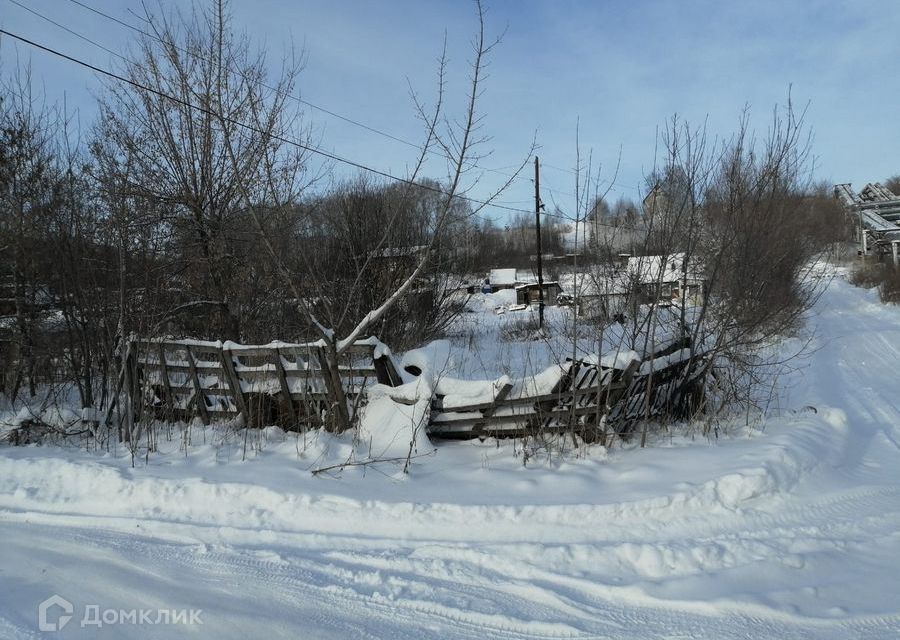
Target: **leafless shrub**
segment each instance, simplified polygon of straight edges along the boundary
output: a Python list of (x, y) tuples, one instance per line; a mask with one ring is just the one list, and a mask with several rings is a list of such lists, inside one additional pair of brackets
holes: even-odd
[(511, 317), (509, 317), (502, 324), (499, 331), (500, 340), (507, 342), (513, 342), (531, 340), (538, 334), (539, 326), (538, 319), (535, 314), (522, 312), (523, 313), (517, 313)]
[(890, 264), (881, 262), (867, 261), (856, 266), (850, 270), (849, 280), (853, 285), (869, 289), (877, 287), (880, 299), (883, 303), (900, 304), (900, 270)]
[(889, 178), (883, 183), (885, 187), (895, 195), (900, 196), (900, 174), (893, 176)]
[[(592, 275), (602, 301), (616, 300), (616, 312), (627, 347), (646, 357), (679, 343), (688, 350), (680, 370), (680, 382), (667, 380), (663, 390), (657, 389), (659, 374), (652, 363), (639, 391), (645, 405), (641, 441), (644, 445), (651, 420), (658, 424), (759, 408), (759, 389), (772, 390), (771, 377), (781, 369), (777, 362), (797, 354), (772, 355), (777, 336), (794, 335), (824, 286), (815, 262), (848, 234), (844, 217), (824, 188), (811, 182), (810, 137), (802, 112), (797, 112), (790, 101), (774, 110), (765, 135), (756, 136), (746, 110), (734, 135), (719, 143), (709, 140), (705, 127), (695, 128), (674, 117), (661, 132), (661, 159), (649, 176), (642, 214), (629, 222), (627, 231), (633, 255), (628, 265), (616, 264), (616, 228), (602, 235), (607, 245), (595, 247), (600, 257)], [(608, 319), (597, 326), (601, 337), (609, 325), (610, 309), (603, 308)], [(698, 382), (706, 380), (709, 393), (698, 393)], [(658, 402), (657, 391), (668, 394), (664, 403)], [(659, 323), (666, 316), (674, 322)]]

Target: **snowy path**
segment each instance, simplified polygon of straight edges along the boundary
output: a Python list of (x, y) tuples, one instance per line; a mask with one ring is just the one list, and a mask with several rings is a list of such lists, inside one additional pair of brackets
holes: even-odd
[(612, 453), (606, 460), (571, 460), (556, 469), (523, 469), (508, 449), (475, 444), (443, 446), (434, 458), (421, 461), (408, 482), (373, 473), (332, 480), (309, 477), (286, 450), (246, 463), (215, 464), (202, 450), (186, 461), (129, 470), (125, 461), (54, 449), (0, 449), (0, 638), (43, 637), (36, 630), (37, 603), (56, 592), (80, 607), (94, 602), (103, 608), (202, 608), (203, 626), (120, 626), (81, 628), (75, 618), (57, 637), (171, 637), (176, 632), (210, 637), (393, 638), (886, 638), (900, 637), (900, 400), (895, 376), (900, 364), (900, 310), (879, 305), (869, 293), (836, 280), (818, 305), (819, 347), (786, 396), (787, 407), (816, 407), (769, 423), (764, 434)]

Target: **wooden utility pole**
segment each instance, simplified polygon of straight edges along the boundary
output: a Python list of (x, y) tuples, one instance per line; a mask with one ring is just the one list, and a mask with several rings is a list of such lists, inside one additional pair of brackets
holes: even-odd
[(540, 213), (542, 206), (540, 196), (539, 167), (539, 159), (536, 155), (534, 160), (535, 174), (535, 180), (534, 178), (535, 189), (536, 238), (537, 260), (537, 270), (539, 290), (539, 327), (542, 331), (544, 322), (544, 295), (542, 265), (541, 219)]

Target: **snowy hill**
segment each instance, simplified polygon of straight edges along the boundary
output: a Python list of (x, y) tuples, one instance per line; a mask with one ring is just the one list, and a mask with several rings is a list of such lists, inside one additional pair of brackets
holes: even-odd
[[(354, 444), (346, 437), (288, 435), (268, 429), (255, 457), (240, 463), (240, 443), (211, 439), (178, 456), (178, 446), (134, 469), (123, 451), (102, 455), (49, 447), (0, 447), (0, 638), (37, 638), (38, 604), (55, 593), (70, 603), (74, 614), (57, 637), (170, 637), (181, 633), (210, 638), (285, 637), (316, 638), (895, 638), (900, 636), (900, 603), (896, 599), (900, 560), (900, 417), (895, 378), (900, 356), (900, 309), (880, 305), (876, 295), (837, 278), (820, 299), (811, 320), (817, 329), (816, 350), (789, 379), (765, 424), (730, 425), (728, 437), (660, 439), (647, 449), (581, 450), (566, 458), (522, 464), (512, 442), (451, 442), (416, 460), (408, 476), (392, 463), (313, 476), (308, 470), (347, 456)], [(160, 624), (140, 624), (120, 615), (135, 610), (200, 610), (197, 625), (167, 615)]]

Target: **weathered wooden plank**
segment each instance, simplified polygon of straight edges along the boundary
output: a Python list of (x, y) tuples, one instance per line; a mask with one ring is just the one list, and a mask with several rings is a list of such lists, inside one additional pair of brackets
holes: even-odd
[(193, 385), (189, 380), (184, 383), (178, 384), (171, 384), (168, 389), (169, 393), (173, 396), (181, 396), (190, 395), (194, 393), (195, 389)]
[[(604, 391), (608, 389), (622, 389), (627, 388), (629, 382), (621, 381), (607, 385), (600, 385), (572, 390), (567, 390), (532, 396), (519, 396), (505, 399), (503, 403), (506, 406), (525, 406), (554, 401), (561, 402), (574, 396), (581, 396)], [(486, 401), (478, 403), (474, 403), (466, 405), (455, 405), (451, 407), (435, 406), (435, 410), (440, 413), (464, 413), (485, 410), (494, 405), (496, 401)]]
[(306, 400), (319, 401), (326, 399), (328, 396), (327, 392), (306, 391), (304, 392), (291, 392), (291, 399), (305, 402)]
[(158, 354), (165, 395), (164, 402), (171, 416), (174, 409), (174, 402), (171, 381), (169, 377), (169, 371), (166, 360), (166, 354), (165, 350), (161, 344), (158, 344)]
[(538, 427), (528, 423), (510, 421), (506, 423), (487, 425), (476, 433), (468, 427), (458, 427), (454, 425), (436, 427), (428, 426), (428, 437), (444, 439), (470, 439), (476, 437), (500, 437), (504, 438), (533, 436), (540, 434), (553, 434), (572, 433), (578, 435), (590, 433), (594, 427), (579, 424), (571, 425), (563, 423), (556, 425)]
[(247, 404), (243, 392), (240, 381), (236, 374), (231, 354), (229, 351), (223, 349), (220, 355), (226, 381), (230, 390), (230, 394), (233, 400), (235, 405), (244, 419), (245, 425), (249, 426), (250, 417), (247, 408)]
[[(164, 363), (153, 360), (142, 359), (137, 361), (138, 366), (150, 370), (161, 370), (164, 368), (172, 372), (180, 372), (189, 373), (191, 369), (190, 364), (186, 362), (172, 362), (168, 361)], [(221, 371), (221, 363), (210, 363), (207, 361), (195, 361), (195, 368), (205, 374), (210, 374)]]
[(364, 343), (356, 343), (348, 348), (344, 352), (345, 354), (364, 355), (369, 355), (373, 354), (375, 348), (373, 345)]
[(236, 411), (230, 411), (219, 409), (209, 409), (207, 413), (210, 419), (225, 419), (227, 420), (236, 418), (240, 413)]
[(293, 400), (283, 364), (280, 350), (276, 348), (272, 355), (272, 359), (275, 366), (277, 376), (282, 395), (288, 408), (290, 420), (295, 424), (298, 424), (298, 417), (294, 405)]
[(322, 376), (322, 380), (326, 391), (326, 396), (329, 402), (333, 404), (336, 402), (337, 395), (335, 391), (332, 387), (332, 379), (327, 375), (328, 357), (324, 347), (320, 347), (317, 352), (317, 357), (321, 369), (325, 375)]
[(402, 385), (402, 378), (394, 366), (392, 359), (387, 355), (383, 355), (374, 360), (374, 372), (379, 383), (393, 387)]
[[(374, 367), (357, 367), (340, 366), (339, 371), (343, 378), (355, 377), (360, 378), (366, 377), (373, 378), (377, 375)], [(287, 379), (297, 378), (301, 379), (310, 378), (323, 379), (325, 372), (321, 369), (311, 369), (301, 370), (286, 368), (284, 369)]]
[[(482, 417), (486, 419), (492, 418), (498, 407), (499, 409), (514, 386), (508, 382), (503, 384), (495, 396), (492, 406), (486, 409), (482, 413)], [(472, 430), (479, 432), (485, 423), (484, 421), (476, 423)]]
[(466, 425), (474, 427), (482, 423), (494, 425), (508, 423), (525, 423), (534, 419), (542, 420), (550, 418), (567, 418), (571, 416), (578, 416), (589, 415), (595, 411), (593, 404), (588, 406), (569, 408), (556, 408), (542, 411), (532, 410), (514, 414), (496, 414), (488, 416), (482, 415), (477, 416), (449, 413), (440, 413), (433, 415), (429, 427), (429, 433), (432, 428), (439, 431), (443, 425), (461, 426)]
[(190, 346), (186, 346), (185, 350), (189, 368), (190, 377), (195, 393), (195, 402), (202, 421), (204, 425), (209, 425), (210, 420), (204, 391), (198, 377), (197, 370)]

